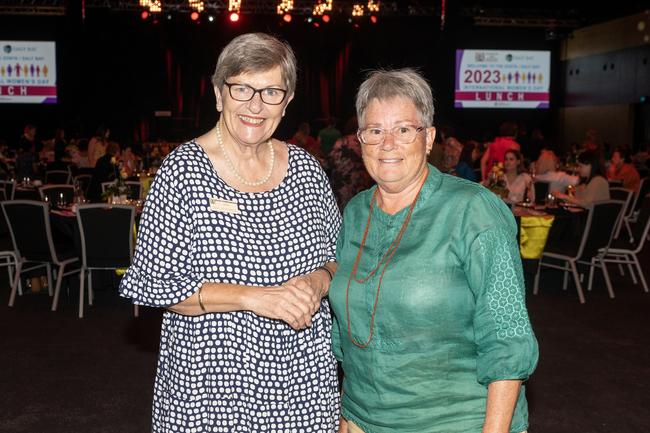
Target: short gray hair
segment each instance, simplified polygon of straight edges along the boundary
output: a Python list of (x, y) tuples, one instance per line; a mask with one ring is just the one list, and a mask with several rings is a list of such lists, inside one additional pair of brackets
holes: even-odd
[(289, 95), (295, 92), (297, 73), (296, 59), (292, 48), (285, 42), (265, 33), (247, 33), (234, 38), (221, 52), (217, 60), (217, 64), (211, 81), (215, 87), (221, 88), (229, 77), (252, 72), (266, 72), (280, 65), (283, 80)]
[(429, 127), (433, 125), (434, 110), (432, 90), (428, 82), (417, 70), (409, 68), (389, 70), (374, 70), (369, 73), (357, 92), (356, 103), (357, 116), (361, 125), (365, 125), (365, 113), (368, 106), (373, 99), (384, 100), (396, 97), (405, 97), (413, 102), (424, 126)]

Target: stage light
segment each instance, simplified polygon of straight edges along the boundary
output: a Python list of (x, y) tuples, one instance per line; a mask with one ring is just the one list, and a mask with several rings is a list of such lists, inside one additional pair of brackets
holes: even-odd
[(377, 16), (373, 15), (370, 16), (370, 21), (372, 24), (376, 24), (378, 21), (378, 20)]
[(142, 20), (146, 20), (149, 16), (149, 12), (145, 10), (141, 12), (141, 18)]
[(239, 21), (239, 14), (235, 12), (232, 12), (229, 16), (229, 20), (232, 22), (236, 22)]
[(283, 15), (283, 20), (288, 23), (290, 23), (292, 21), (292, 17), (291, 14), (287, 13)]
[(318, 28), (320, 27), (320, 23), (318, 22), (313, 22), (314, 27)]
[(193, 11), (190, 15), (191, 20), (196, 21), (199, 19), (199, 13), (195, 11)]
[(208, 15), (208, 21), (210, 22), (214, 22), (215, 18), (213, 15)]
[(172, 18), (172, 14), (167, 14), (166, 17), (167, 20), (172, 20), (173, 16)]
[(313, 19), (310, 15), (309, 17), (306, 18), (307, 23), (312, 23)]
[(329, 23), (330, 19), (330, 16), (325, 14), (322, 17), (322, 21), (325, 23)]

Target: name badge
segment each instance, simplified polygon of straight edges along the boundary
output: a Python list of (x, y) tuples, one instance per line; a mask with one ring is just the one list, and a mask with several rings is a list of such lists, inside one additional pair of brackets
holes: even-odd
[(227, 213), (234, 214), (239, 214), (240, 212), (236, 201), (232, 201), (215, 198), (209, 198), (210, 209), (214, 211)]

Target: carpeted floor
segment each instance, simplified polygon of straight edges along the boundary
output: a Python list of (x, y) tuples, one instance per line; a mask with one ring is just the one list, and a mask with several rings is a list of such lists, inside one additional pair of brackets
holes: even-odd
[[(157, 352), (161, 311), (143, 308), (139, 319), (133, 318), (131, 306), (110, 288), (96, 291), (95, 306), (87, 308), (84, 320), (77, 319), (77, 293), (63, 294), (58, 312), (50, 312), (48, 295), (30, 294), (18, 297), (14, 308), (7, 308), (8, 290), (4, 280), (0, 286), (0, 433), (144, 433), (150, 431), (150, 411)], [(559, 274), (549, 270), (542, 275), (542, 292), (537, 296), (528, 295), (528, 303), (532, 322), (540, 344), (540, 363), (527, 388), (530, 405), (531, 433), (641, 433), (650, 432), (650, 297), (611, 267), (617, 298), (608, 299), (602, 278), (597, 278), (595, 290), (587, 295), (587, 303), (581, 306), (572, 287), (566, 293), (559, 288)], [(650, 278), (650, 247), (646, 246), (643, 262)]]

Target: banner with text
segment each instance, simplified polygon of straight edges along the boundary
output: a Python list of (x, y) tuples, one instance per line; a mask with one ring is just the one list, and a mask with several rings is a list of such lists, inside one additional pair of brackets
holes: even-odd
[(51, 104), (57, 102), (56, 57), (56, 49), (55, 42), (43, 41), (0, 41), (0, 103), (46, 103)]
[(455, 108), (549, 108), (550, 80), (550, 51), (487, 50), (456, 50), (455, 88)]

